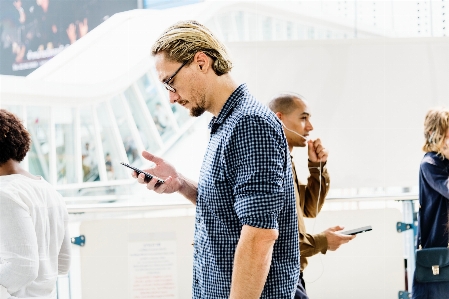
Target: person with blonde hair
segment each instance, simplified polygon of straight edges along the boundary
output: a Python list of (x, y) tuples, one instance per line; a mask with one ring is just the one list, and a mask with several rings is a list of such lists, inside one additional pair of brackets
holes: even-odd
[(247, 299), (266, 298), (286, 299), (294, 297), (295, 286), (299, 276), (298, 232), (290, 156), (281, 124), (274, 114), (251, 95), (245, 84), (238, 85), (231, 76), (232, 62), (226, 49), (209, 29), (195, 21), (182, 21), (168, 28), (155, 43), (152, 50), (159, 78), (169, 92), (170, 102), (179, 104), (190, 110), (192, 116), (199, 116), (206, 111), (212, 114), (209, 143), (203, 162), (198, 183), (186, 178), (164, 160), (144, 151), (142, 155), (146, 159), (155, 163), (155, 167), (146, 171), (164, 180), (162, 184), (155, 178), (146, 182), (143, 175), (138, 175), (138, 181), (158, 193), (180, 193), (196, 205), (192, 298), (243, 298)]
[(56, 284), (58, 275), (67, 274), (70, 266), (71, 246), (68, 231), (68, 216), (65, 204), (61, 195), (47, 182), (42, 177), (33, 175), (21, 167), (20, 163), (25, 157), (30, 148), (31, 142), (30, 135), (17, 117), (13, 114), (4, 109), (0, 109), (0, 273), (0, 299), (26, 298), (57, 299)]
[[(433, 248), (445, 248), (449, 247), (448, 221), (449, 201), (449, 109), (445, 108), (435, 108), (429, 110), (426, 115), (424, 123), (424, 140), (423, 151), (426, 152), (420, 164), (419, 181), (419, 199), (417, 251), (418, 250)], [(431, 277), (431, 280), (438, 278), (439, 274), (432, 273), (431, 264), (425, 274), (415, 269), (412, 292), (412, 299), (433, 299), (438, 298), (445, 299), (449, 298), (449, 280), (443, 280), (435, 282), (429, 281), (427, 274)], [(420, 253), (417, 252), (417, 265), (426, 264), (420, 258)]]

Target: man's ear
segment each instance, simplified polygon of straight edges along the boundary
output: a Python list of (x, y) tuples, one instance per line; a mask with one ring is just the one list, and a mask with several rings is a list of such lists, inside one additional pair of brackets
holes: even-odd
[(198, 66), (200, 71), (204, 73), (210, 68), (211, 63), (211, 59), (203, 52), (197, 52), (194, 57), (194, 61)]
[(281, 121), (283, 116), (281, 112), (276, 112), (275, 114)]

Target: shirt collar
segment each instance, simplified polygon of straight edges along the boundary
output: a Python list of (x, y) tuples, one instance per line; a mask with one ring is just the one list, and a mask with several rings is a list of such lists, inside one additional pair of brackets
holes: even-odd
[(212, 117), (208, 127), (211, 130), (211, 134), (214, 133), (230, 114), (237, 105), (241, 102), (245, 95), (249, 94), (249, 91), (245, 83), (242, 84), (233, 92), (225, 103), (217, 117)]

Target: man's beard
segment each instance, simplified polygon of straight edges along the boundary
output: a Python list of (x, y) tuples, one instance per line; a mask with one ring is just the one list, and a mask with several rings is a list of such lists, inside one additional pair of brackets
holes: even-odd
[(206, 110), (205, 105), (205, 99), (206, 98), (202, 97), (198, 104), (190, 109), (190, 115), (194, 117), (198, 117), (202, 115)]
[(196, 107), (191, 108), (190, 113), (190, 115), (194, 117), (198, 117), (202, 115), (205, 111), (205, 108), (200, 106), (196, 106)]

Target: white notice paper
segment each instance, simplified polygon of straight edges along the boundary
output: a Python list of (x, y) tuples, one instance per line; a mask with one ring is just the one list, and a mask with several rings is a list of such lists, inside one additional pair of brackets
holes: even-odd
[(176, 240), (150, 240), (145, 242), (132, 242), (128, 243), (129, 262), (129, 276), (130, 290), (131, 294), (130, 298), (137, 299), (153, 299), (178, 298), (177, 281)]

